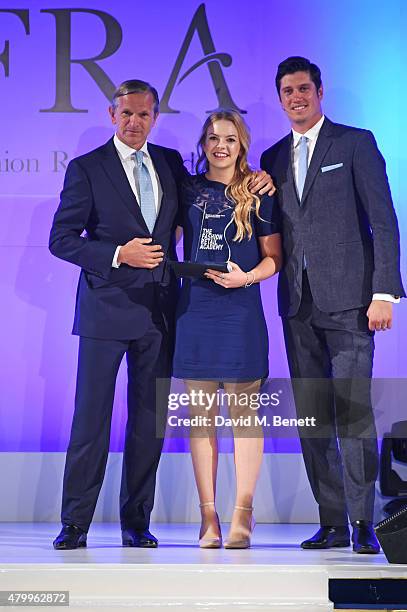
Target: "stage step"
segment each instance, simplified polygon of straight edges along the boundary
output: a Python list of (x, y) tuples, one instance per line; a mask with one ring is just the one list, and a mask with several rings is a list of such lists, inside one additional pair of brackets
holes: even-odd
[[(314, 525), (276, 525), (258, 524), (253, 535), (251, 548), (247, 550), (201, 550), (197, 544), (198, 524), (156, 524), (151, 527), (160, 540), (159, 549), (127, 548), (121, 547), (120, 530), (117, 524), (103, 523), (93, 524), (88, 537), (88, 547), (69, 551), (55, 551), (51, 543), (61, 526), (49, 523), (2, 523), (0, 531), (0, 591), (70, 591), (70, 608), (82, 612), (100, 610), (107, 612), (122, 612), (126, 609), (138, 612), (206, 612), (285, 612), (332, 612), (333, 606), (328, 597), (329, 579), (407, 579), (407, 567), (388, 564), (383, 554), (375, 555), (355, 555), (351, 548), (310, 551), (303, 551), (298, 544), (316, 530)], [(63, 607), (46, 607), (57, 612)], [(227, 534), (229, 526), (223, 525), (223, 533)], [(31, 611), (39, 612), (37, 606)]]
[(328, 599), (328, 575), (324, 567), (285, 566), (237, 564), (222, 565), (218, 564), (174, 564), (168, 565), (152, 564), (80, 564), (68, 563), (64, 565), (47, 564), (33, 565), (2, 564), (0, 576), (0, 590), (33, 591), (70, 591), (70, 608), (90, 609), (103, 608), (111, 610), (129, 608), (146, 612), (150, 610), (218, 610), (226, 611), (292, 610), (298, 612), (326, 612), (333, 609)]

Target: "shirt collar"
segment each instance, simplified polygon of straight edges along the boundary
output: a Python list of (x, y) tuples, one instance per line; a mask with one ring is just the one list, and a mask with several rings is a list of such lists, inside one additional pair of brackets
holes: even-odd
[(304, 134), (299, 133), (292, 129), (293, 139), (293, 143), (295, 149), (301, 137), (303, 136), (307, 137), (311, 141), (316, 141), (325, 118), (323, 114), (319, 121)]
[[(128, 159), (135, 153), (135, 149), (122, 142), (117, 136), (116, 133), (113, 138), (114, 143), (115, 147), (118, 152), (120, 157), (123, 161)], [(147, 142), (146, 140), (140, 150), (148, 157), (150, 157), (148, 150)]]

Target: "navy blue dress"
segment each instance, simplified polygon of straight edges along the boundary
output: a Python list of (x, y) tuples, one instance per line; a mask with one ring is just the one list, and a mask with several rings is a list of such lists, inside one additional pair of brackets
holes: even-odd
[[(223, 381), (254, 380), (268, 377), (268, 334), (262, 306), (259, 282), (247, 288), (226, 289), (207, 279), (184, 279), (177, 311), (176, 339), (173, 374), (176, 378)], [(273, 197), (262, 196), (259, 212), (261, 219), (253, 212), (251, 218), (253, 234), (250, 240), (246, 237), (240, 242), (233, 240), (237, 229), (233, 220), (234, 204), (225, 197), (225, 184), (206, 179), (203, 174), (186, 178), (182, 188), (180, 221), (184, 234), (184, 259), (192, 261), (231, 261), (238, 264), (244, 272), (255, 267), (262, 259), (258, 238), (278, 232), (277, 208)]]

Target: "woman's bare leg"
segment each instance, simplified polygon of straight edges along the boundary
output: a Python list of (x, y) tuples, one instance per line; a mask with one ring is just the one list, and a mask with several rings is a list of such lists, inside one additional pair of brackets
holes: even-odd
[(190, 427), (190, 447), (195, 479), (199, 497), (202, 523), (199, 537), (202, 544), (219, 541), (221, 536), (218, 518), (215, 506), (216, 484), (218, 461), (218, 446), (214, 418), (218, 411), (218, 404), (216, 399), (210, 404), (207, 397), (217, 398), (218, 382), (212, 381), (185, 380), (187, 391), (191, 397), (197, 398), (199, 391), (204, 400), (197, 405), (193, 405), (190, 401), (190, 418), (197, 416), (207, 419), (204, 425)]
[(257, 411), (250, 408), (252, 399), (256, 399), (260, 386), (260, 380), (242, 383), (224, 383), (225, 391), (231, 399), (228, 403), (231, 418), (250, 417), (249, 425), (244, 424), (234, 425), (234, 454), (236, 477), (236, 499), (228, 541), (242, 541), (250, 537), (252, 526), (252, 510), (254, 493), (262, 462), (264, 443), (262, 426), (256, 424), (255, 419)]

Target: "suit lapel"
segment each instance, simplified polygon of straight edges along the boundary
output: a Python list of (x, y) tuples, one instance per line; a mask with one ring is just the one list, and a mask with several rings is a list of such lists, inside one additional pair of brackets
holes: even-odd
[(168, 185), (172, 178), (172, 174), (170, 169), (168, 165), (162, 152), (158, 146), (148, 143), (147, 147), (153, 163), (155, 169), (159, 177), (163, 194), (163, 199), (166, 192)]
[(165, 216), (167, 212), (167, 195), (169, 184), (174, 181), (171, 170), (162, 152), (158, 146), (148, 143), (148, 151), (151, 157), (155, 169), (158, 175), (160, 181), (162, 193), (162, 199), (158, 215), (155, 226), (155, 229)]
[(147, 233), (148, 231), (140, 207), (134, 194), (131, 188), (125, 172), (113, 142), (112, 138), (106, 145), (103, 154), (102, 164), (109, 179), (120, 196), (126, 206), (129, 210), (137, 219), (138, 223), (144, 227)]
[(294, 182), (294, 186), (295, 184), (293, 171), (292, 158), (292, 144), (293, 140), (292, 133), (291, 133), (285, 138), (282, 149), (282, 153), (283, 167), (287, 167), (287, 181), (291, 183)]
[(322, 161), (332, 144), (332, 139), (330, 138), (331, 126), (331, 122), (326, 118), (325, 118), (318, 136), (316, 144), (307, 173), (302, 196), (301, 205), (303, 205), (314, 181), (320, 169)]
[(293, 139), (291, 131), (282, 142), (281, 148), (278, 157), (278, 181), (282, 188), (287, 191), (287, 194), (290, 200), (293, 198), (299, 203), (293, 170), (292, 157), (292, 147)]

